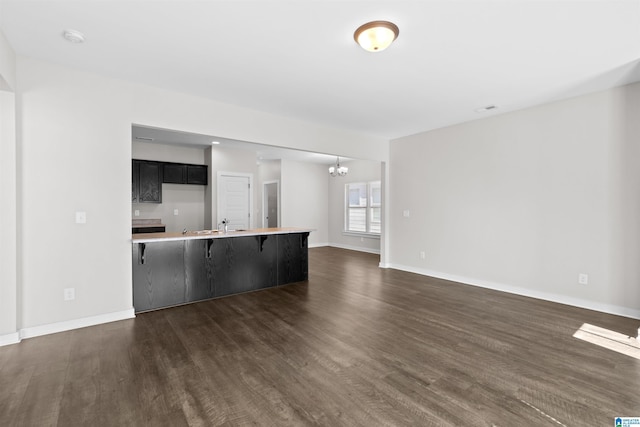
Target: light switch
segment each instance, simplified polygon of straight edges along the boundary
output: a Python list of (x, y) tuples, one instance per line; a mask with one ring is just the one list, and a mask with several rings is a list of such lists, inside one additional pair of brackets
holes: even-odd
[(179, 215), (179, 211), (178, 209), (174, 209), (173, 213), (175, 216)]
[(404, 210), (403, 213), (403, 217), (407, 218), (410, 217), (410, 211), (408, 210)]
[(85, 224), (86, 222), (86, 212), (83, 212), (80, 211), (76, 212), (76, 223), (79, 224)]

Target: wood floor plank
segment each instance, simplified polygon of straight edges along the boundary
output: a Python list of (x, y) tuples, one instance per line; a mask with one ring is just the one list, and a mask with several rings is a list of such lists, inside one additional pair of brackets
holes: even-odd
[(377, 256), (334, 248), (314, 248), (309, 251), (309, 281), (142, 314), (133, 319), (26, 340), (19, 344), (0, 348), (0, 425), (59, 426), (206, 426), (217, 425), (446, 426), (537, 426), (610, 425), (614, 416), (640, 416), (640, 360), (572, 337), (583, 324), (593, 325), (604, 336), (635, 335), (640, 321), (379, 267)]

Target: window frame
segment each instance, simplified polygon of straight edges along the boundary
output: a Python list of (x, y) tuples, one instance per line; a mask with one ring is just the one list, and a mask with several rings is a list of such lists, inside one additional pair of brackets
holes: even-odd
[[(374, 203), (373, 196), (373, 191), (377, 188), (381, 193), (382, 189), (380, 180), (375, 181), (346, 183), (344, 189), (344, 208), (343, 235), (349, 235), (369, 238), (380, 239), (381, 233), (382, 221), (378, 222), (372, 221), (372, 216), (375, 208), (380, 209), (380, 217), (382, 214), (382, 203), (381, 194), (379, 203)], [(365, 213), (365, 231), (349, 229), (353, 226), (350, 222), (350, 210), (353, 209), (363, 209)], [(366, 202), (364, 206), (352, 206), (350, 202), (350, 195), (351, 187), (364, 186), (366, 197)], [(378, 224), (379, 231), (372, 231), (372, 224)]]

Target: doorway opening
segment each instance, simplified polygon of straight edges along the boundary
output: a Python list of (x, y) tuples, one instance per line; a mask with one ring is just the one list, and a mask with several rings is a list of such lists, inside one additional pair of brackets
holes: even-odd
[(279, 180), (273, 181), (265, 181), (263, 184), (262, 198), (263, 202), (262, 211), (262, 228), (274, 228), (279, 227), (280, 222), (279, 218), (280, 212), (280, 197)]

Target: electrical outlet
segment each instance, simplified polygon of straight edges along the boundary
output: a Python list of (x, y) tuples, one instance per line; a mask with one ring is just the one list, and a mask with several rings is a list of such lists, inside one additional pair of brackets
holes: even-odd
[(134, 216), (138, 217), (140, 215), (140, 211), (138, 210), (134, 210)]
[(65, 288), (64, 291), (64, 301), (70, 301), (75, 299), (75, 288)]
[(588, 274), (582, 273), (581, 272), (578, 276), (578, 283), (582, 285), (587, 285), (588, 283)]
[(403, 217), (407, 218), (410, 217), (410, 211), (408, 210), (404, 210), (403, 213)]

